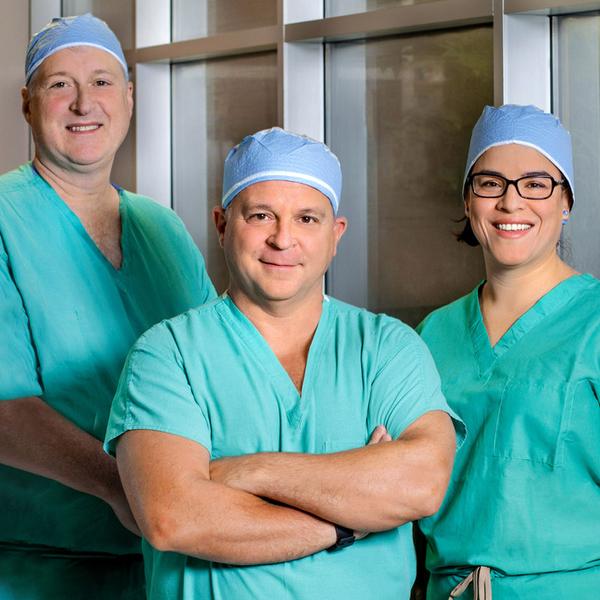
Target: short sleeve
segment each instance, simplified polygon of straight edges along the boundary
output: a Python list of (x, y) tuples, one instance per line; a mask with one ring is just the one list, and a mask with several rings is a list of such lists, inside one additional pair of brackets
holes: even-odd
[(163, 322), (152, 328), (142, 336), (130, 351), (120, 378), (115, 397), (112, 404), (104, 446), (106, 452), (114, 455), (118, 437), (128, 431), (144, 429), (168, 433), (187, 438), (200, 444), (211, 452), (211, 441), (209, 422), (202, 407), (197, 403), (190, 387), (182, 357), (167, 323)]
[(195, 258), (197, 276), (197, 280), (199, 284), (199, 290), (200, 300), (199, 304), (204, 304), (216, 298), (217, 294), (212, 282), (207, 272), (204, 259), (200, 251), (195, 244), (190, 235), (186, 232), (188, 242), (191, 247), (191, 251)]
[(384, 360), (373, 382), (371, 393), (369, 423), (371, 431), (377, 424), (383, 424), (394, 439), (401, 435), (404, 430), (427, 412), (439, 410), (444, 411), (452, 418), (457, 437), (457, 446), (461, 446), (466, 434), (465, 424), (450, 408), (441, 390), (440, 378), (429, 350), (415, 332), (407, 328), (386, 337), (385, 347), (381, 353), (382, 357), (392, 356)]
[(181, 252), (180, 257), (186, 256), (189, 261), (190, 268), (194, 275), (193, 281), (191, 283), (194, 287), (194, 305), (202, 305), (216, 298), (217, 294), (212, 282), (207, 272), (204, 257), (188, 231), (184, 223), (179, 216), (172, 212), (170, 216), (174, 219), (176, 226), (178, 243)]
[(42, 388), (38, 376), (37, 359), (31, 338), (28, 317), (19, 291), (11, 274), (8, 256), (0, 236), (0, 379), (0, 400), (8, 400), (25, 397), (42, 395)]

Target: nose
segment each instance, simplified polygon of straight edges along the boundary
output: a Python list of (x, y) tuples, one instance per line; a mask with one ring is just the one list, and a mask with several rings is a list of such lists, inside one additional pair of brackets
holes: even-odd
[(91, 92), (84, 86), (78, 86), (75, 91), (75, 95), (71, 104), (70, 109), (77, 114), (84, 115), (90, 112), (92, 104)]
[(293, 232), (293, 226), (288, 220), (278, 220), (273, 224), (273, 229), (267, 241), (270, 246), (276, 249), (285, 250), (294, 246), (295, 244), (295, 238)]
[(521, 208), (524, 199), (520, 195), (515, 182), (509, 182), (504, 194), (498, 199), (497, 208), (506, 212), (513, 212)]

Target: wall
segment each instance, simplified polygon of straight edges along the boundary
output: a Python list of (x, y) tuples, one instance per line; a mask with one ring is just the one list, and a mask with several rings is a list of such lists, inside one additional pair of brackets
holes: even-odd
[(24, 56), (29, 37), (29, 3), (22, 0), (3, 0), (0, 22), (0, 73), (2, 73), (2, 84), (0, 88), (0, 144), (0, 173), (6, 172), (24, 162), (29, 158), (29, 143), (28, 128), (21, 114), (20, 91), (23, 81)]

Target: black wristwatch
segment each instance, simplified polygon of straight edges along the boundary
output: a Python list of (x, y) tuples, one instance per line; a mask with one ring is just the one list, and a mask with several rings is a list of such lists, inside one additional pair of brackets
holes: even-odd
[(340, 525), (334, 524), (335, 529), (336, 533), (336, 542), (326, 550), (330, 552), (336, 551), (350, 546), (354, 543), (356, 539), (353, 530), (347, 528)]

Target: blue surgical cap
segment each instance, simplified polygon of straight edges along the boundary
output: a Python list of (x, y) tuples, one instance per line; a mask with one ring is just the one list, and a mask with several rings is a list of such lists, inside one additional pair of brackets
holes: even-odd
[(238, 193), (254, 183), (271, 180), (281, 180), (301, 183), (317, 189), (328, 198), (336, 215), (339, 206), (342, 180), (341, 168), (337, 158), (326, 145), (305, 136), (298, 135), (276, 127), (247, 136), (229, 152), (225, 160), (223, 186), (222, 207), (226, 208)]
[(105, 22), (88, 13), (82, 16), (55, 18), (36, 34), (32, 38), (27, 49), (25, 69), (25, 79), (27, 85), (33, 74), (45, 59), (63, 49), (78, 46), (90, 46), (106, 51), (119, 61), (124, 71), (126, 79), (128, 79), (128, 67), (120, 43), (115, 35)]
[(474, 164), (487, 150), (493, 147), (508, 144), (518, 144), (533, 148), (542, 154), (558, 168), (568, 183), (574, 199), (574, 182), (571, 138), (569, 133), (556, 117), (532, 105), (525, 106), (508, 104), (498, 108), (486, 106), (473, 130), (468, 154), (468, 158), (463, 181), (463, 187)]

